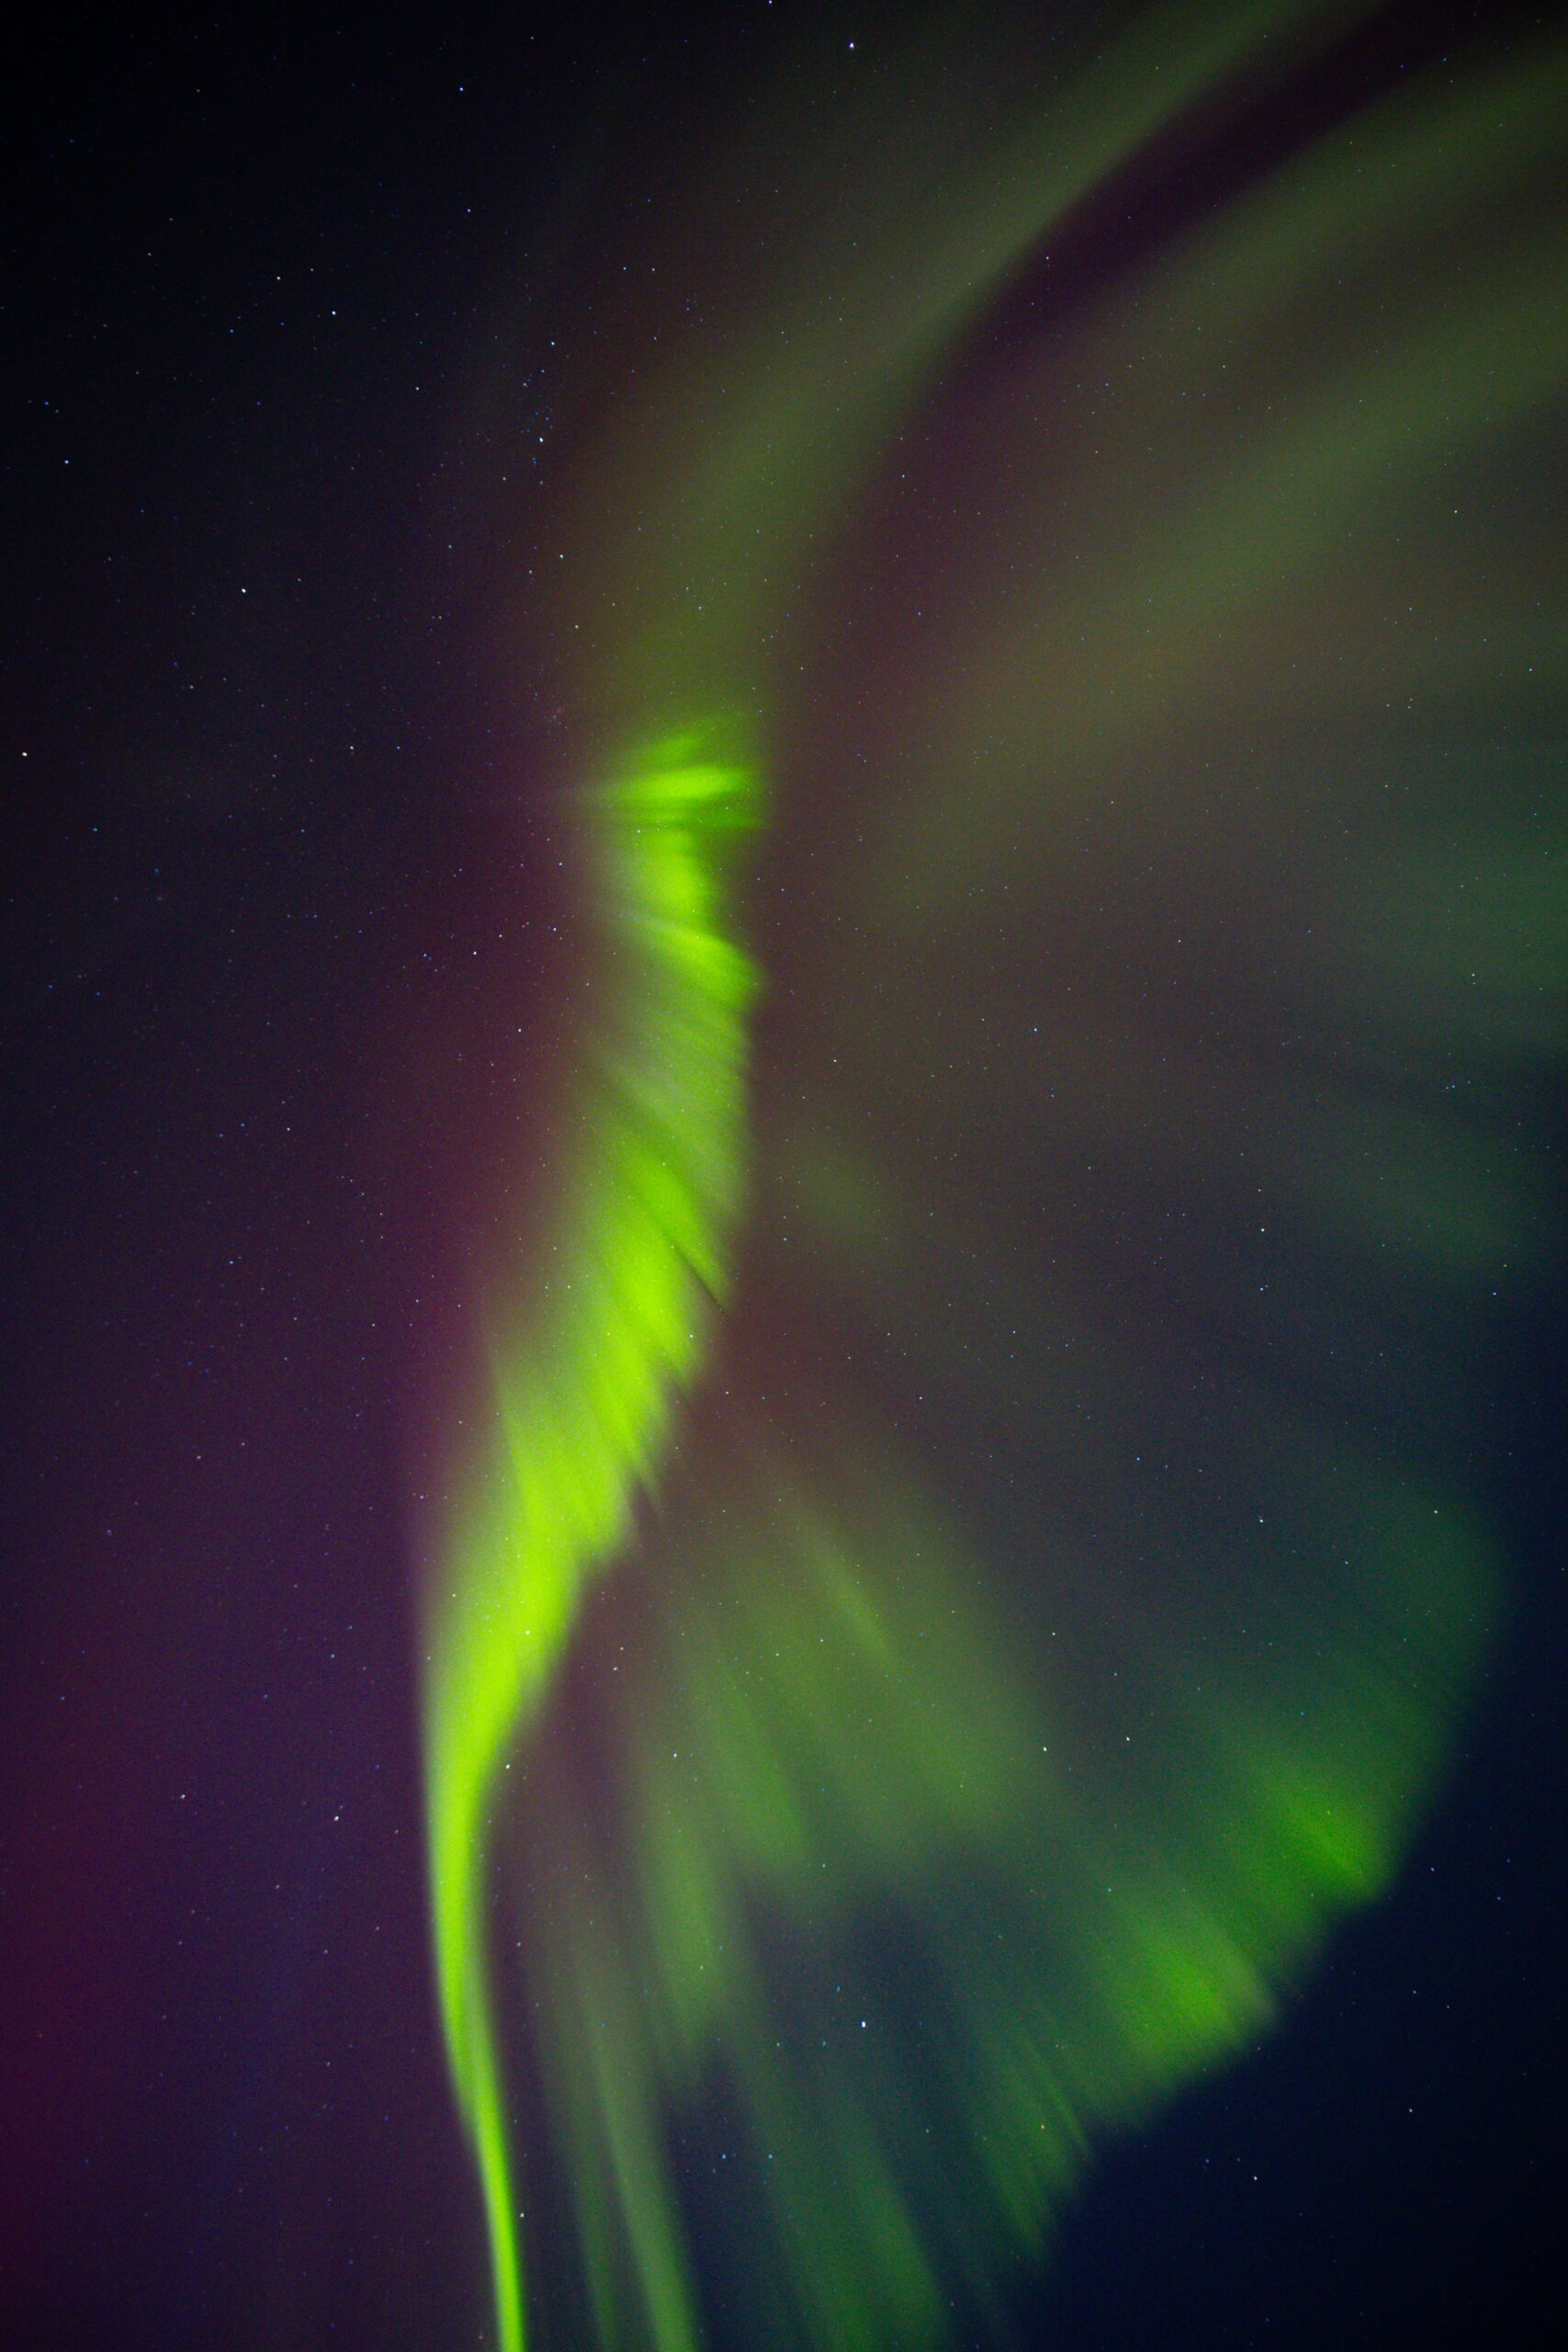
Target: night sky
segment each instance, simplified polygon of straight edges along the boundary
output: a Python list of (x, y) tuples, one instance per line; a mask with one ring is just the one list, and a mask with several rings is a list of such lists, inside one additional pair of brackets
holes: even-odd
[[(13, 57), (7, 81), (4, 286), (4, 1635), (0, 1635), (0, 2336), (7, 2345), (184, 2348), (484, 2346), (494, 2342), (481, 2212), (448, 2081), (431, 1960), (420, 1661), (441, 1465), (477, 1419), (470, 1323), (515, 1237), (529, 1246), (533, 1127), (573, 1034), (556, 1009), (579, 987), (558, 808), (589, 725), (577, 625), (653, 650), (604, 657), (607, 705), (682, 635), (654, 579), (645, 622), (629, 524), (638, 482), (592, 473), (684, 299), (652, 288), (620, 306), (615, 273), (657, 266), (705, 159), (760, 86), (787, 155), (850, 125), (910, 20), (866, 10), (795, 49), (791, 11), (502, 11), (488, 29), (375, 13), (51, 24)], [(1483, 441), (1467, 623), (1501, 636), (1531, 589), (1541, 648), (1529, 684), (1476, 688), (1461, 723), (1439, 711), (1420, 741), (1530, 770), (1544, 848), (1519, 888), (1559, 964), (1522, 1069), (1485, 1098), (1539, 1170), (1529, 1274), (1454, 1309), (1440, 1287), (1381, 1290), (1302, 1246), (1288, 1283), (1300, 1329), (1385, 1314), (1411, 1349), (1474, 1357), (1460, 1428), (1399, 1415), (1375, 1442), (1425, 1458), (1486, 1518), (1504, 1557), (1501, 1631), (1446, 1722), (1392, 1885), (1351, 1911), (1268, 2030), (1138, 2127), (1108, 2136), (1059, 2210), (1049, 2257), (1004, 2269), (1004, 2335), (1022, 2346), (1460, 2346), (1555, 2342), (1563, 2086), (1561, 1170), (1568, 675), (1561, 654), (1563, 379), (1546, 424)], [(878, 751), (898, 735), (911, 678), (927, 693), (919, 750), (907, 753), (912, 872), (943, 822), (942, 692), (1010, 622), (989, 573), (1021, 456), (1019, 386), (1168, 257), (1424, 73), (1459, 89), (1529, 52), (1549, 16), (1492, 8), (1324, 12), (1322, 36), (1024, 238), (886, 449), (856, 479), (795, 599), (769, 575), (785, 639), (765, 729), (777, 772), (770, 897), (749, 923), (775, 980), (760, 1018), (758, 1189), (832, 1037), (811, 989), (880, 1007), (876, 933), (844, 945), (831, 851), (886, 820)], [(1315, 866), (1315, 808), (1354, 888), (1354, 820), (1303, 793), (1213, 820), (1217, 842), (1196, 883), (1179, 847), (1199, 737), (1144, 718), (1165, 759), (1136, 846), (1085, 814), (1067, 851), (1006, 853), (1053, 941), (1033, 976), (1075, 1019), (1077, 1005), (1143, 1006), (1123, 977), (1190, 893), (1163, 985), (1181, 1022), (1230, 1023), (1304, 1003), (1265, 934)], [(845, 1117), (960, 1239), (946, 1166), (876, 1071), (922, 1023), (938, 1055), (1000, 1018), (1005, 978), (976, 949), (955, 989), (910, 956), (888, 1008), (865, 1015), (868, 1073), (844, 1080)], [(1141, 1285), (1165, 1161), (1115, 1206), (1061, 1174), (1071, 1313), (1099, 1282), (1132, 1359), (1197, 1363), (1198, 1340)], [(858, 1410), (862, 1327), (815, 1295), (792, 1324), (773, 1259), (739, 1244), (736, 1387), (768, 1350)], [(1004, 1562), (1021, 1525), (981, 1458), (991, 1425), (865, 1375), (888, 1425), (971, 1502)], [(1413, 754), (1366, 720), (1304, 702), (1237, 723), (1258, 777), (1330, 731), (1350, 796)], [(726, 316), (763, 311), (784, 277), (814, 334), (838, 260), (764, 243), (729, 257)], [(1043, 482), (1069, 518), (1109, 495), (1123, 578), (1157, 542), (1148, 483)], [(1004, 1058), (951, 1164), (1025, 1150)], [(1568, 254), (1568, 161), (1561, 141), (1531, 190), (1529, 232)], [(1427, 583), (1450, 562), (1418, 520), (1366, 560)], [(1213, 1289), (1221, 1246), (1196, 1214), (1169, 1278)], [(681, 2156), (698, 2242), (723, 2240), (722, 2194)], [(1007, 51), (989, 89), (1026, 87), (1056, 34)], [(1440, 1041), (1459, 1086), (1487, 1091), (1474, 1035)], [(1061, 48), (1131, 12), (1064, 10)], [(1204, 1343), (1241, 1360), (1244, 1327), (1217, 1307)], [(1278, 359), (1306, 382), (1325, 313)], [(705, 618), (692, 674), (728, 651)], [(1203, 690), (1231, 713), (1246, 666)], [(1461, 855), (1470, 804), (1454, 799), (1448, 844)]]

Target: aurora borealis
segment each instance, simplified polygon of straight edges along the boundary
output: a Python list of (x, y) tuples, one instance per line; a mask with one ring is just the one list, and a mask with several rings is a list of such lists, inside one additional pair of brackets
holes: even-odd
[[(39, 2154), (0, 2243), (0, 2312), (20, 2343), (896, 2352), (949, 2346), (1380, 2342), (1527, 2343), (1549, 2078), (1560, 1758), (1541, 1712), (1556, 1678), (1568, 820), (1562, 617), (1568, 370), (1568, 43), (1531, 14), (1179, 1), (1100, 10), (741, 11), (466, 33), (206, 34), (173, 76), (171, 164), (121, 233), (122, 163), (142, 139), (103, 67), (96, 192), (39, 227), (28, 545), (16, 761), (31, 824), (15, 900), (17, 1547), (3, 1854), (16, 1918), (14, 2137)], [(1209, 2151), (1250, 2099), (1278, 2202), (1220, 2224)]]
[(718, 861), (728, 839), (755, 820), (749, 772), (687, 736), (647, 746), (615, 780), (588, 797), (586, 899), (600, 913), (598, 1002), (582, 1024), (583, 1094), (568, 1115), (559, 1196), (525, 1305), (493, 1342), (500, 1461), (462, 1510), (433, 1609), (429, 1733), (432, 1895), (444, 2025), (485, 2189), (502, 2339), (521, 2342), (521, 2295), (512, 2215), (515, 2203), (486, 1948), (487, 1821), (512, 1742), (533, 1724), (570, 1645), (587, 1588), (629, 1541), (637, 1490), (657, 1474), (681, 1391), (701, 1364), (705, 1326), (728, 1292), (728, 1231), (739, 1208), (745, 1132), (745, 1011), (756, 973), (724, 928)]

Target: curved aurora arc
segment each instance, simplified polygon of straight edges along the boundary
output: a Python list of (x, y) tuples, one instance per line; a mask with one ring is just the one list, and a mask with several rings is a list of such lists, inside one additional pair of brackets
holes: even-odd
[[(1351, 24), (1346, 12), (1266, 6), (1137, 15), (1025, 105), (1001, 107), (962, 47), (930, 40), (803, 141), (754, 120), (676, 240), (685, 311), (622, 299), (616, 398), (587, 424), (524, 625), (569, 680), (571, 790), (560, 825), (576, 932), (528, 1241), (491, 1269), (483, 1411), (467, 1418), (427, 1589), (425, 1735), (434, 1933), (444, 2034), (484, 2199), (499, 2343), (918, 2345), (992, 2318), (1096, 2140), (1259, 2033), (1338, 1914), (1387, 1885), (1497, 1610), (1489, 1534), (1457, 1465), (1487, 1378), (1488, 1300), (1556, 1248), (1557, 1208), (1530, 1121), (1563, 1036), (1562, 634), (1520, 489), (1563, 414), (1561, 47), (1388, 87), (983, 368), (968, 347), (1023, 272), (1135, 164), (1284, 86)], [(1473, 537), (1446, 519), (1486, 495)]]

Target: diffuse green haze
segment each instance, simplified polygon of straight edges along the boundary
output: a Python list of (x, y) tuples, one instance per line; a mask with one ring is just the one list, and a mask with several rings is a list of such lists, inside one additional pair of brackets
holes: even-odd
[[(699, 175), (661, 296), (626, 298), (610, 342), (614, 399), (592, 397), (523, 628), (572, 696), (581, 1040), (526, 1252), (494, 1277), (486, 1418), (464, 1443), (429, 1591), (425, 1725), (434, 1944), (446, 2041), (482, 2184), (502, 2352), (524, 2343), (523, 2248), (548, 2342), (886, 2348), (987, 2320), (1010, 2256), (1033, 2249), (1094, 2140), (1260, 2031), (1339, 1912), (1387, 1884), (1498, 1607), (1493, 1542), (1456, 1469), (1488, 1376), (1485, 1311), (1499, 1284), (1558, 1250), (1561, 1210), (1531, 1121), (1568, 1025), (1560, 641), (1541, 621), (1531, 494), (1537, 433), (1561, 428), (1568, 361), (1561, 198), (1563, 51), (1415, 78), (1105, 288), (970, 396), (964, 443), (922, 450), (919, 406), (1005, 277), (1135, 151), (1330, 40), (1339, 10), (1151, 10), (1023, 103), (935, 40), (850, 98), (795, 77), (782, 118)], [(519, 2154), (510, 2122), (523, 2080), (541, 2126)]]

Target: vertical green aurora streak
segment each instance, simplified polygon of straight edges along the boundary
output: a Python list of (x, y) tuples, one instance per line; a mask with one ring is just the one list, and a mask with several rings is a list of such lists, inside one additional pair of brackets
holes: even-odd
[(524, 2341), (520, 2267), (487, 1949), (486, 1829), (493, 1780), (535, 1711), (570, 1634), (585, 1581), (606, 1567), (626, 1538), (636, 1488), (656, 1477), (676, 1394), (700, 1365), (706, 1321), (728, 1290), (729, 1242), (742, 1189), (745, 1147), (745, 1019), (756, 976), (725, 925), (722, 863), (736, 832), (756, 822), (757, 793), (749, 770), (688, 737), (654, 743), (585, 801), (591, 892), (599, 912), (605, 1004), (563, 1199), (564, 1226), (535, 1296), (494, 1369), (499, 1451), (453, 1534), (448, 1605), (436, 1619), (430, 1668), (428, 1763), (433, 1901), (444, 2029), (484, 2189), (500, 2340), (509, 2352)]
[[(581, 2274), (558, 2304), (601, 2343), (688, 2352), (713, 2333), (829, 2352), (940, 2339), (958, 2291), (983, 2314), (1003, 2258), (1032, 2249), (1092, 2141), (1258, 2031), (1339, 1909), (1386, 1885), (1494, 1611), (1488, 1540), (1445, 1472), (1444, 1434), (1468, 1409), (1445, 1337), (1555, 1229), (1544, 1180), (1502, 1133), (1530, 1071), (1562, 1048), (1563, 940), (1544, 896), (1528, 762), (1400, 831), (1385, 779), (1445, 732), (1478, 670), (1508, 708), (1528, 692), (1484, 648), (1529, 597), (1494, 558), (1484, 606), (1439, 567), (1415, 627), (1363, 677), (1364, 528), (1416, 528), (1431, 485), (1560, 401), (1568, 364), (1560, 226), (1528, 194), (1561, 146), (1562, 51), (1390, 96), (1191, 236), (1171, 271), (1069, 329), (1068, 368), (1138, 385), (1083, 434), (1037, 453), (1005, 415), (987, 448), (997, 509), (941, 645), (901, 673), (876, 744), (885, 787), (852, 831), (783, 775), (768, 839), (759, 776), (799, 717), (778, 624), (986, 302), (1075, 205), (1235, 77), (1332, 39), (1347, 11), (1264, 5), (1147, 11), (1026, 107), (924, 94), (963, 50), (931, 43), (818, 161), (794, 130), (754, 163), (794, 191), (795, 245), (716, 332), (663, 336), (583, 458), (528, 626), (571, 653), (583, 1001), (535, 1241), (491, 1300), (486, 1424), (464, 1442), (428, 1595), (424, 1724), (434, 1938), (444, 2037), (483, 2194), (501, 2352), (525, 2345), (524, 2222), (494, 1978), (502, 1901), (514, 1904), (530, 2037)], [(1019, 1023), (1020, 973), (1037, 985), (1063, 824), (1116, 808), (1109, 870), (1187, 859), (1218, 907), (1300, 888), (1312, 916), (1258, 964), (1295, 1023), (1334, 1039), (1310, 1085), (1261, 1044), (1135, 1032), (1120, 1000)], [(1192, 1403), (1129, 1342), (1120, 1234), (1160, 1183), (1201, 1230), (1283, 1233), (1304, 1270), (1295, 1359), (1247, 1377), (1255, 1286), (1216, 1255), (1194, 1328), (1229, 1332)], [(751, 2154), (750, 2286), (705, 2293), (666, 2138), (673, 2117), (716, 2099)], [(739, 941), (737, 842), (751, 872), (805, 874), (808, 915), (758, 942), (788, 1014), (775, 1064), (748, 1069), (759, 972)], [(826, 2007), (872, 1938), (905, 1987), (901, 2020), (821, 2060), (800, 2018)], [(1159, 783), (1246, 759), (1304, 707), (1324, 753), (1230, 823), (1222, 786)], [(1045, 1430), (1055, 1455), (1015, 1561), (978, 1461), (1032, 1466)], [(1281, 391), (1265, 356), (1296, 307), (1347, 341)], [(791, 1345), (863, 1366), (808, 1407), (771, 1361)], [(944, 1463), (908, 1438), (931, 1392), (983, 1436)], [(1434, 1090), (1460, 1040), (1491, 1111), (1461, 1129)], [(1562, 685), (1561, 636), (1537, 623), (1530, 673), (1532, 706)], [(1030, 1044), (992, 1075), (965, 1042), (1012, 1023)], [(584, 1806), (574, 1751), (586, 1702), (604, 1796)], [(1383, 779), (1366, 804), (1318, 771), (1360, 759)], [(1067, 1138), (1089, 1153), (1091, 1204), (1053, 1170)], [(1394, 695), (1427, 713), (1422, 741), (1390, 736)], [(1437, 292), (1408, 290), (1436, 245), (1447, 257)], [(956, 994), (942, 955), (980, 956)]]

